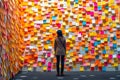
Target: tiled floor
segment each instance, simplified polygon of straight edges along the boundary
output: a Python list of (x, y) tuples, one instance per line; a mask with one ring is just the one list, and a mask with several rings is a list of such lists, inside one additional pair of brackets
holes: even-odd
[(120, 71), (118, 72), (119, 71), (113, 72), (114, 71), (106, 72), (89, 72), (91, 71), (87, 72), (79, 72), (75, 71), (69, 72), (65, 72), (65, 76), (61, 77), (62, 76), (58, 77), (56, 76), (56, 72), (55, 71), (51, 72), (34, 72), (36, 71), (32, 72), (26, 72), (24, 71), (19, 74), (13, 79), (11, 80), (120, 80)]

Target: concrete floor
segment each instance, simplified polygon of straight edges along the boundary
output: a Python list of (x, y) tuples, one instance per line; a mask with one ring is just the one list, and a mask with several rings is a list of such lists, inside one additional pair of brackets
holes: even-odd
[(104, 72), (92, 71), (94, 72), (89, 71), (81, 72), (77, 71), (65, 72), (65, 76), (61, 77), (62, 76), (58, 77), (56, 75), (56, 71), (48, 72), (40, 72), (34, 71), (30, 72), (26, 71), (23, 71), (21, 72), (17, 75), (16, 76), (14, 79), (11, 80), (120, 80), (120, 71), (110, 71)]

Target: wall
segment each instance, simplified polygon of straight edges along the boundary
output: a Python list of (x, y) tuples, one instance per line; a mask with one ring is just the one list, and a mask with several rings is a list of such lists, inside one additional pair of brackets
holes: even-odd
[(85, 71), (89, 70), (92, 71), (96, 70), (99, 71), (106, 71), (109, 67), (114, 69), (118, 67), (120, 62), (120, 30), (120, 8), (119, 10), (120, 5), (120, 1), (118, 0), (64, 0), (43, 0), (26, 0), (21, 3), (21, 12), (22, 16), (21, 17), (22, 24), (24, 27), (24, 39), (26, 47), (25, 52), (24, 50), (25, 59), (24, 63), (27, 68), (28, 71), (32, 71), (34, 67), (35, 68), (40, 68), (37, 70), (44, 71), (50, 71), (55, 69), (55, 66), (56, 60), (54, 56), (54, 52), (53, 48), (54, 40), (56, 36), (56, 32), (59, 28), (60, 29), (62, 30), (67, 40), (67, 52), (65, 69), (68, 71), (74, 70)]
[(21, 27), (20, 21), (20, 17), (19, 19), (20, 14), (19, 14), (20, 12), (18, 4), (19, 4), (18, 0), (0, 0), (0, 80), (8, 80), (13, 77), (22, 69), (23, 65), (23, 61), (22, 54), (24, 51), (24, 45), (21, 45), (24, 43), (23, 38), (22, 25)]

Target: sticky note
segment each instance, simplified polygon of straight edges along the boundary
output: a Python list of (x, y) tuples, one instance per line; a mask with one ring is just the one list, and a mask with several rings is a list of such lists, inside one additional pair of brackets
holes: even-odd
[(107, 69), (104, 65), (102, 68), (102, 71), (106, 71)]
[(56, 20), (58, 18), (56, 16), (52, 16), (52, 20)]
[(84, 71), (84, 67), (80, 67), (80, 71)]

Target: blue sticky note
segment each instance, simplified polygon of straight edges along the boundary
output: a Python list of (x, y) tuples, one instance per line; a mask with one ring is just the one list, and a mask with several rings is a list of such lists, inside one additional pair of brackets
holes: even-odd
[(75, 0), (75, 3), (78, 3), (78, 0)]
[(116, 40), (118, 38), (115, 36), (114, 35), (113, 40)]
[(96, 55), (95, 58), (98, 59), (99, 59), (99, 55)]
[(46, 43), (49, 44), (50, 44), (50, 40), (47, 40)]
[(85, 54), (85, 50), (80, 49), (79, 53), (80, 51), (80, 54)]
[(110, 37), (108, 37), (108, 42), (110, 42)]
[(58, 18), (56, 16), (52, 16), (52, 20), (56, 20)]
[(108, 11), (109, 7), (110, 6), (105, 6), (105, 10), (106, 8)]
[(94, 43), (94, 46), (97, 46), (98, 44), (98, 42), (96, 40)]
[(102, 7), (100, 6), (98, 6), (98, 10), (102, 10)]
[(117, 48), (117, 44), (113, 44), (113, 47), (114, 49)]
[(84, 26), (86, 26), (86, 21), (83, 21), (82, 24)]
[(97, 41), (98, 45), (101, 44), (101, 41)]
[(46, 20), (43, 20), (44, 25), (46, 22)]
[(106, 50), (105, 49), (101, 52), (104, 54), (106, 54)]
[(120, 51), (120, 47), (119, 48), (118, 46), (117, 51)]
[(107, 69), (104, 65), (102, 68), (102, 71), (106, 71)]
[(85, 47), (84, 50), (87, 51), (88, 51), (88, 47)]

